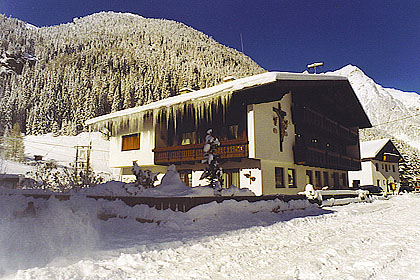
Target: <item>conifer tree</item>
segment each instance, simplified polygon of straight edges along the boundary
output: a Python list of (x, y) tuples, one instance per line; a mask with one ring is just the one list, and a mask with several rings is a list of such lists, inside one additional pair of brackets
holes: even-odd
[(205, 169), (201, 176), (200, 180), (205, 179), (209, 180), (209, 185), (217, 191), (221, 189), (223, 183), (222, 174), (223, 176), (223, 171), (221, 166), (220, 157), (216, 152), (217, 148), (221, 145), (218, 139), (212, 135), (212, 129), (209, 129), (205, 138), (205, 144), (203, 150), (204, 154), (204, 158), (201, 163), (205, 163), (208, 165)]
[(12, 126), (14, 127), (10, 130), (6, 129), (4, 136), (4, 141), (5, 155), (6, 159), (8, 159), (20, 162), (24, 160), (24, 142), (19, 123), (16, 123)]

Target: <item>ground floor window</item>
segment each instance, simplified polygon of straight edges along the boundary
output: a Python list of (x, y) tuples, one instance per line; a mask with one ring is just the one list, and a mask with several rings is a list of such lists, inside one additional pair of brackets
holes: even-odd
[(360, 186), (360, 180), (353, 180), (352, 183), (352, 187), (356, 189)]
[(291, 188), (296, 188), (296, 182), (295, 169), (288, 169), (288, 187)]
[(275, 167), (275, 176), (276, 188), (285, 188), (284, 177), (284, 169), (280, 167)]
[(324, 171), (326, 172), (323, 172), (324, 182), (324, 186), (329, 186), (329, 177), (328, 172)]
[(322, 187), (321, 176), (321, 171), (315, 171), (315, 186), (316, 188), (320, 188)]
[(347, 187), (347, 177), (345, 173), (342, 173), (341, 176), (342, 184), (340, 184), (344, 187)]
[(306, 170), (306, 184), (310, 184), (313, 185), (313, 178), (312, 174), (313, 176), (312, 170)]
[(333, 172), (332, 176), (333, 178), (333, 187), (338, 187), (340, 186), (339, 179), (339, 174), (337, 172)]
[(240, 169), (226, 169), (224, 170), (223, 171), (223, 186), (224, 188), (228, 188), (229, 186), (233, 185), (239, 188), (240, 187), (239, 170)]
[(187, 187), (192, 187), (192, 171), (190, 170), (182, 170), (178, 171), (181, 181), (183, 181)]

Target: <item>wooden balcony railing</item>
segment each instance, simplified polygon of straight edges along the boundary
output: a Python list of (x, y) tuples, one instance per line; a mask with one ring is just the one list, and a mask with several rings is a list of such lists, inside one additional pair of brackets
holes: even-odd
[[(178, 146), (162, 147), (158, 147), (153, 150), (154, 154), (154, 158), (155, 164), (165, 165), (169, 164), (178, 163), (184, 163), (200, 161), (204, 158), (203, 155), (203, 150), (204, 142), (199, 144), (195, 144)], [(221, 146), (217, 150), (217, 154), (223, 159), (247, 158), (249, 153), (248, 150), (248, 139), (234, 139), (232, 140), (221, 141)]]
[(325, 168), (342, 170), (353, 171), (360, 170), (361, 167), (360, 160), (333, 152), (325, 151), (310, 147), (300, 146), (295, 146), (294, 151), (295, 163), (309, 166)]
[(294, 109), (294, 117), (297, 124), (297, 130), (302, 126), (306, 129), (311, 129), (314, 131), (335, 137), (344, 143), (354, 145), (358, 143), (359, 139), (357, 132), (351, 130), (341, 125), (334, 121), (329, 119), (322, 115), (310, 109), (296, 106)]

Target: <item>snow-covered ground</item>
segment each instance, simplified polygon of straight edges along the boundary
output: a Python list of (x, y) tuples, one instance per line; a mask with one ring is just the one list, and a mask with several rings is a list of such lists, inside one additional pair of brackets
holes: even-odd
[[(24, 212), (30, 198), (0, 195), (0, 275), (5, 279), (420, 279), (420, 225), (417, 220), (420, 209), (420, 196), (410, 194), (370, 203), (356, 203), (344, 206), (318, 208), (302, 202), (286, 204), (278, 201), (253, 203), (227, 201), (221, 204), (214, 203), (197, 207), (186, 213), (154, 210), (144, 206), (128, 207), (119, 202), (96, 201), (75, 195), (67, 202), (35, 200), (36, 214)], [(105, 221), (97, 218), (98, 213), (107, 214), (117, 214), (123, 218), (112, 218)], [(134, 218), (142, 218), (150, 223), (139, 223)]]

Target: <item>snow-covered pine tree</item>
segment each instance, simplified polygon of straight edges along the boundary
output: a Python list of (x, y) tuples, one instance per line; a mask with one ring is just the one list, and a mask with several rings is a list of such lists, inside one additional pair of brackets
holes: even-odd
[(22, 162), (24, 159), (24, 145), (23, 136), (21, 132), (20, 125), (16, 122), (11, 130), (6, 129), (4, 137), (4, 143), (5, 155), (6, 159), (14, 160), (15, 161)]
[(208, 164), (201, 176), (199, 180), (206, 179), (209, 181), (209, 186), (215, 189), (215, 191), (219, 191), (222, 187), (223, 181), (222, 174), (223, 176), (223, 170), (221, 166), (220, 157), (216, 152), (218, 147), (220, 146), (220, 142), (218, 138), (214, 137), (212, 133), (214, 132), (210, 129), (206, 132), (205, 143), (203, 150), (204, 154), (204, 158), (201, 162)]
[(60, 135), (58, 122), (56, 121), (54, 121), (52, 128), (52, 134), (55, 138), (56, 137)]

